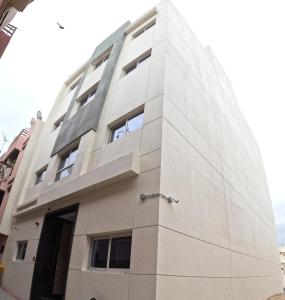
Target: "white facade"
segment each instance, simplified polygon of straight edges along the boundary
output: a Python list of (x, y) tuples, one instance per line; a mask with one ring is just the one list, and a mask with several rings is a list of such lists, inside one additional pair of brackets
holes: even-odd
[[(66, 149), (50, 157), (60, 128), (55, 129), (54, 123), (66, 113), (70, 105), (72, 88), (87, 68), (87, 64), (77, 71), (64, 85), (42, 130), (30, 162), (30, 169), (20, 191), (13, 232), (9, 238), (5, 254), (5, 270), (1, 284), (22, 300), (29, 300), (38, 246), (45, 214), (75, 204), (79, 204), (68, 271), (65, 300), (87, 299), (106, 300), (170, 300), (175, 299), (256, 300), (265, 299), (281, 291), (280, 267), (272, 209), (263, 167), (257, 144), (240, 111), (233, 93), (231, 85), (211, 50), (202, 46), (170, 2), (164, 1), (126, 29), (126, 36), (109, 88), (97, 130), (90, 130)], [(91, 268), (90, 261), (93, 239), (132, 235), (130, 267), (125, 269)], [(79, 142), (78, 151), (71, 174), (65, 178), (55, 181), (62, 155)], [(111, 143), (112, 130), (143, 111), (143, 126)], [(78, 100), (91, 87), (99, 81), (108, 62), (103, 62), (97, 69), (90, 65), (77, 96)], [(27, 241), (27, 249), (24, 259), (16, 259), (19, 241)], [(140, 200), (141, 193), (147, 195), (159, 193), (180, 201), (170, 203), (162, 196)], [(35, 186), (36, 173), (47, 165), (47, 171), (44, 180)], [(79, 102), (75, 101), (69, 119), (77, 114)], [(135, 61), (141, 61), (135, 69), (126, 74)], [(151, 56), (143, 61), (144, 54), (151, 50)], [(156, 24), (146, 29), (154, 19)]]

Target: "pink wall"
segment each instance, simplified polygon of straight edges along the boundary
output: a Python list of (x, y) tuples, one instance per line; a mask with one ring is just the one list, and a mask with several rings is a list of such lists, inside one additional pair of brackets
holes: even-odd
[(33, 124), (31, 127), (27, 129), (23, 129), (20, 133), (14, 140), (11, 144), (7, 151), (0, 158), (0, 162), (5, 162), (6, 160), (11, 154), (15, 149), (20, 151), (19, 152), (18, 157), (16, 161), (11, 174), (6, 178), (2, 180), (0, 178), (0, 190), (4, 191), (5, 192), (0, 208), (0, 223), (2, 220), (9, 197), (10, 192), (7, 190), (12, 189), (13, 182), (15, 178), (20, 164), (23, 157), (26, 144), (31, 134), (33, 129)]

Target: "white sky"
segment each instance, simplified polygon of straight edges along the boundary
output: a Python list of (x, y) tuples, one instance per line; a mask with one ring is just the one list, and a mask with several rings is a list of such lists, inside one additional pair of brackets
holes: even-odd
[[(173, 0), (174, 4), (182, 14), (193, 31), (204, 46), (210, 45), (231, 80), (240, 106), (259, 144), (263, 157), (274, 207), (280, 242), (285, 244), (285, 184), (283, 170), (285, 163), (285, 141), (284, 137), (285, 121), (284, 115), (285, 111), (285, 33), (285, 0)], [(11, 23), (18, 28), (0, 62), (0, 148), (2, 143), (1, 130), (5, 133), (11, 142), (21, 128), (28, 127), (31, 117), (36, 115), (37, 110), (41, 110), (45, 120), (61, 86), (67, 77), (89, 58), (96, 46), (107, 36), (128, 20), (134, 21), (158, 2), (154, 0), (133, 1), (129, 0), (111, 1), (79, 0), (35, 0), (23, 13), (19, 13)], [(64, 30), (59, 29), (56, 22), (62, 23)]]

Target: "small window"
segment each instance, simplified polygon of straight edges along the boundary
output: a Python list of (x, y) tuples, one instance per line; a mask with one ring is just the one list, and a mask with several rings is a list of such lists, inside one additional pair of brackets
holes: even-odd
[(0, 206), (1, 206), (3, 199), (5, 195), (5, 191), (4, 190), (0, 190)]
[(102, 239), (94, 239), (92, 243), (90, 266), (92, 268), (115, 269), (129, 269), (130, 267), (131, 246), (132, 242), (132, 236), (123, 236), (117, 237), (113, 236), (113, 237)]
[(39, 183), (43, 182), (46, 176), (47, 168), (47, 166), (41, 169), (42, 170), (37, 171), (36, 176), (36, 180), (35, 185), (39, 184)]
[(136, 115), (135, 116), (125, 120), (125, 121), (118, 126), (112, 129), (110, 142), (112, 142), (121, 138), (127, 134), (135, 131), (143, 126), (143, 122), (144, 114), (143, 112)]
[(64, 120), (65, 116), (65, 114), (61, 116), (58, 120), (54, 122), (54, 130), (55, 130), (61, 126)]
[(13, 185), (12, 184), (7, 187), (7, 192), (10, 193)]
[(156, 24), (156, 20), (155, 19), (153, 20), (142, 28), (135, 33), (133, 35), (134, 40), (136, 38), (152, 27)]
[(76, 91), (78, 86), (81, 79), (81, 78), (79, 79), (72, 85), (70, 87), (67, 94), (68, 100), (70, 101), (72, 100), (74, 95)]
[(27, 247), (27, 241), (19, 241), (17, 244), (17, 252), (16, 259), (19, 260), (24, 260), (25, 258), (26, 251)]
[(85, 97), (80, 100), (80, 102), (79, 109), (86, 105), (95, 99), (98, 85), (100, 83), (97, 83), (95, 87), (95, 88), (92, 89)]
[(76, 147), (62, 155), (61, 158), (58, 170), (56, 174), (55, 182), (65, 177), (69, 176), (72, 172), (72, 171), (76, 157), (78, 150), (78, 146), (76, 146)]
[(111, 238), (111, 251), (110, 255), (109, 268), (129, 268), (130, 266), (131, 245), (131, 240), (132, 242), (131, 236), (130, 236), (125, 237)]
[(105, 268), (107, 267), (108, 251), (109, 243), (109, 239), (102, 239), (100, 240), (94, 240), (93, 243), (91, 259), (91, 266), (95, 268)]
[(134, 70), (143, 63), (148, 60), (151, 56), (151, 49), (150, 49), (138, 58), (133, 61), (123, 68), (124, 74), (125, 76)]
[(93, 70), (94, 70), (101, 66), (104, 62), (108, 60), (110, 56), (111, 49), (108, 50), (95, 61)]

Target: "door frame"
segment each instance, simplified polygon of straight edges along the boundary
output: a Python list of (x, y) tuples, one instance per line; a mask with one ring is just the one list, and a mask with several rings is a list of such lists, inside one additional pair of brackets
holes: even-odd
[[(53, 217), (51, 216), (61, 215), (65, 213), (72, 212), (76, 213), (75, 214), (75, 220), (73, 226), (71, 235), (72, 239), (71, 245), (70, 248), (70, 254), (68, 260), (68, 264), (69, 266), (71, 254), (73, 242), (75, 226), (76, 226), (77, 217), (80, 203), (76, 203), (69, 206), (66, 206), (62, 208), (49, 212), (46, 213), (43, 220), (43, 224), (41, 229), (41, 233), (38, 246), (37, 249), (36, 259), (35, 260), (31, 286), (30, 293), (30, 300), (36, 300), (32, 297), (34, 297), (33, 292), (35, 290), (37, 283), (37, 273), (40, 266), (41, 262), (39, 259), (39, 257), (41, 245), (44, 241), (45, 236), (45, 232), (43, 230), (48, 218)], [(64, 299), (65, 299), (66, 287), (68, 274), (67, 274), (64, 291), (63, 298)]]

